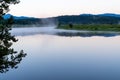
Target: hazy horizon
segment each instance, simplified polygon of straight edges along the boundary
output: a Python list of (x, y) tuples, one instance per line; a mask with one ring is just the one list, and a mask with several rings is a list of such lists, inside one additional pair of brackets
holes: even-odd
[(51, 17), (63, 15), (77, 15), (86, 13), (89, 14), (94, 14), (109, 13), (113, 13), (120, 14), (119, 6), (120, 0), (116, 0), (112, 1), (108, 0), (90, 0), (92, 1), (86, 0), (35, 0), (31, 1), (27, 0), (20, 0), (21, 2), (19, 4), (10, 6), (10, 11), (9, 13), (16, 16), (29, 16), (41, 18)]
[[(120, 13), (101, 13), (95, 14), (91, 13), (87, 13), (75, 14), (71, 15), (73, 14), (69, 14), (59, 15), (53, 16), (41, 17), (28, 16), (26, 15), (27, 16), (23, 15), (16, 15), (9, 13), (8, 14), (18, 17), (27, 17), (40, 18), (48, 18), (52, 17), (65, 16), (69, 16), (80, 15), (89, 14), (87, 15), (91, 14), (89, 15), (94, 15), (107, 14), (115, 14), (120, 15)], [(6, 13), (6, 15), (7, 15), (7, 14)]]

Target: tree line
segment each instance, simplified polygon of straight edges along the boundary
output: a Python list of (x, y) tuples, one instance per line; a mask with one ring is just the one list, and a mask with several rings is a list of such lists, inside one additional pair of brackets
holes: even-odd
[[(69, 16), (61, 16), (48, 18), (45, 19), (54, 20), (54, 23), (57, 24), (119, 24), (120, 22), (120, 17), (110, 16), (95, 15), (73, 15)], [(14, 19), (14, 24), (20, 25), (24, 25), (39, 24), (40, 25), (47, 24), (47, 21), (46, 23), (42, 21), (44, 20), (40, 18), (27, 18), (25, 19)]]
[(109, 16), (95, 15), (76, 15), (72, 16), (60, 16), (55, 18), (58, 20), (59, 24), (71, 24), (69, 23), (74, 24), (119, 24), (120, 20), (120, 17)]

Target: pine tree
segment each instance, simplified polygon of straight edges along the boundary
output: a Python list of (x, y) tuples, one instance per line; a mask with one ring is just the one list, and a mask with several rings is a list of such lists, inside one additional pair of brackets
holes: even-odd
[(14, 37), (16, 36), (12, 36), (10, 32), (11, 28), (12, 25), (14, 21), (12, 16), (8, 19), (7, 20), (2, 17), (9, 11), (9, 6), (12, 4), (17, 4), (21, 1), (15, 0), (0, 0), (0, 73), (4, 73), (6, 72), (11, 68), (15, 68), (19, 67), (16, 65), (19, 64), (21, 62), (22, 58), (26, 56), (26, 55), (23, 51), (22, 49), (19, 53), (12, 48), (11, 47), (13, 43), (13, 42), (17, 42), (18, 40)]

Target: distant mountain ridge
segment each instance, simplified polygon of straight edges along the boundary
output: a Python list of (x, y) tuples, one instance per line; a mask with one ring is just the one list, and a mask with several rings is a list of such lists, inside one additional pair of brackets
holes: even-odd
[(9, 14), (7, 14), (3, 16), (5, 20), (6, 19), (7, 19), (11, 17), (12, 15), (14, 19), (30, 19), (35, 17), (33, 17), (21, 16), (16, 16)]
[[(102, 16), (115, 17), (120, 17), (120, 14), (110, 13), (104, 13), (102, 14), (80, 14), (79, 16), (93, 16), (91, 15), (98, 16)], [(7, 14), (3, 16), (5, 17), (3, 18), (7, 19), (11, 17), (9, 16), (13, 16), (15, 20), (16, 19), (27, 19), (34, 18), (36, 17), (32, 17), (22, 16), (15, 16), (10, 14)], [(78, 15), (68, 15), (71, 16), (76, 16)], [(58, 15), (57, 17), (59, 17)], [(63, 16), (64, 16), (64, 15), (63, 14)]]
[(75, 24), (120, 24), (120, 14), (106, 13), (102, 14), (85, 14), (75, 15), (71, 15), (59, 16), (55, 18), (58, 20), (59, 24), (72, 24), (70, 23)]
[(10, 18), (10, 16), (13, 16), (14, 20), (14, 24), (21, 25), (29, 25), (33, 24), (44, 25), (53, 23), (58, 25), (61, 24), (71, 24), (69, 23), (76, 24), (120, 24), (120, 14), (109, 13), (106, 13), (102, 14), (87, 14), (73, 15), (66, 15), (54, 17), (44, 18), (37, 18), (33, 17), (19, 16), (21, 17), (10, 15), (12, 14), (8, 14), (4, 15), (5, 20), (6, 19)]
[(103, 16), (107, 16), (116, 17), (120, 17), (120, 14), (109, 13), (105, 13), (103, 14), (99, 14), (97, 15)]

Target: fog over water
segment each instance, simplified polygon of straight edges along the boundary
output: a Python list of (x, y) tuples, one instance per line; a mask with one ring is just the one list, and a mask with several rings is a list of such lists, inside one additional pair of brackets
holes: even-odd
[(54, 25), (48, 25), (50, 26), (45, 27), (47, 26), (42, 27), (36, 26), (29, 27), (28, 25), (28, 27), (18, 28), (13, 28), (11, 32), (13, 35), (20, 36), (25, 36), (29, 35), (42, 34), (56, 35), (63, 36), (73, 36), (71, 37), (76, 36), (87, 37), (96, 36), (100, 36), (109, 37), (116, 36), (120, 35), (120, 32), (116, 32), (106, 31), (90, 31), (76, 30), (70, 30), (60, 29), (56, 29), (56, 26)]

